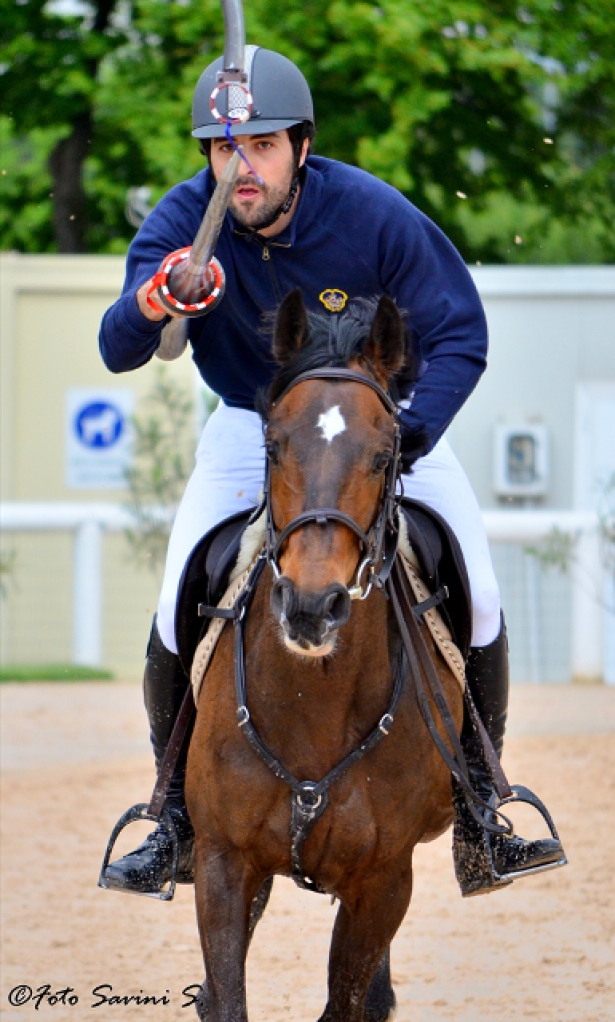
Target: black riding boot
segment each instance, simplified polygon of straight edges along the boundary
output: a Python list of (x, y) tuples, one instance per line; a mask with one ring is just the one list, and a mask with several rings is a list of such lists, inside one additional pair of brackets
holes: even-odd
[[(455, 818), (453, 837), (453, 853), (456, 876), (464, 897), (486, 893), (511, 883), (516, 876), (565, 864), (566, 858), (560, 841), (553, 838), (529, 841), (516, 836), (491, 835), (471, 815), (465, 795), (457, 783), (453, 782)], [(488, 646), (472, 649), (466, 665), (466, 678), (473, 701), (499, 758), (502, 754), (508, 703), (509, 682), (507, 634), (503, 618), (498, 638)], [(473, 788), (485, 801), (497, 805), (497, 798), (490, 772), (485, 762), (481, 741), (466, 710), (461, 736), (461, 740)]]
[[(166, 648), (161, 639), (154, 619), (148, 645), (144, 677), (144, 700), (150, 724), (150, 734), (157, 772), (161, 763), (186, 691), (190, 683), (180, 665), (179, 658)], [(171, 878), (173, 853), (170, 837), (160, 824), (136, 850), (109, 865), (105, 873), (107, 886), (143, 894), (158, 893)], [(193, 883), (193, 856), (194, 834), (184, 799), (184, 784), (190, 735), (190, 728), (176, 764), (165, 802), (174, 822), (179, 842), (179, 863), (177, 881), (183, 883)]]

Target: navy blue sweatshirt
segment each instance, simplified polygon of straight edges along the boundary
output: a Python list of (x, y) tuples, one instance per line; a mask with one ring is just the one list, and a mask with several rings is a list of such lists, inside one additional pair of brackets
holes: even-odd
[[(362, 170), (320, 157), (310, 157), (294, 217), (284, 231), (269, 240), (240, 232), (228, 212), (215, 251), (226, 273), (226, 294), (217, 307), (205, 317), (188, 320), (194, 360), (204, 381), (230, 405), (253, 409), (255, 392), (269, 383), (276, 368), (270, 357), (270, 340), (262, 331), (262, 313), (272, 311), (293, 287), (300, 286), (308, 309), (327, 311), (318, 296), (328, 289), (342, 290), (350, 299), (387, 294), (409, 313), (413, 339), (424, 368), (409, 409), (402, 411), (402, 426), (427, 437), (423, 454), (437, 442), (476, 384), (486, 364), (487, 328), (481, 302), (471, 277), (459, 254), (441, 231), (395, 189)], [(137, 307), (136, 292), (156, 271), (164, 256), (193, 242), (214, 187), (208, 168), (170, 190), (146, 219), (129, 248), (123, 294), (104, 316), (100, 333), (100, 350), (107, 368), (116, 373), (132, 370), (151, 360), (166, 320), (156, 323), (147, 320)]]

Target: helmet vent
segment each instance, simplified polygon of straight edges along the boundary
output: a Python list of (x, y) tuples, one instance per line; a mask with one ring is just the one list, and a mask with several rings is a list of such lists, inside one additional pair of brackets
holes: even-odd
[[(227, 116), (234, 120), (242, 120), (242, 114), (248, 107), (248, 103), (245, 89), (237, 87), (231, 85), (227, 91)], [(248, 92), (252, 92), (252, 85), (251, 81), (252, 73), (252, 65), (255, 53), (260, 47), (253, 45), (246, 45), (244, 52), (244, 70), (248, 78), (247, 86)]]

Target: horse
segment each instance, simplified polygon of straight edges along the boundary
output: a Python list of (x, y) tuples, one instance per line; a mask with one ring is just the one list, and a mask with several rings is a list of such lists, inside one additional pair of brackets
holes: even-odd
[[(356, 303), (337, 318), (307, 312), (298, 288), (280, 303), (273, 332), (273, 355), (279, 366), (261, 411), (265, 419), (267, 546), (249, 596), (231, 627), (225, 625), (203, 681), (187, 765), (186, 799), (195, 834), (196, 907), (206, 975), (197, 1003), (198, 1016), (211, 1022), (247, 1022), (245, 963), (252, 932), (265, 907), (274, 875), (292, 875), (302, 885), (339, 900), (330, 949), (327, 1003), (319, 1022), (385, 1022), (396, 1008), (389, 963), (389, 946), (411, 903), (413, 847), (442, 835), (453, 819), (451, 777), (421, 717), (415, 688), (406, 683), (408, 664), (390, 601), (374, 581), (386, 555), (381, 544), (398, 480), (399, 432), (387, 386), (404, 365), (407, 345), (404, 318), (390, 298)], [(421, 626), (457, 732), (462, 724), (463, 696), (458, 681)], [(327, 776), (332, 779), (326, 791), (318, 783)]]

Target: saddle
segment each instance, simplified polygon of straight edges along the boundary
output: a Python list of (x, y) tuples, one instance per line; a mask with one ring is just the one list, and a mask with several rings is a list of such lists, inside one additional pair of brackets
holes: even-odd
[(199, 616), (198, 609), (200, 603), (216, 606), (227, 588), (230, 575), (237, 562), (243, 536), (247, 527), (255, 517), (260, 508), (251, 508), (228, 517), (208, 531), (195, 546), (188, 558), (179, 585), (175, 616), (175, 632), (180, 664), (189, 678), (195, 651), (210, 621)]
[(436, 511), (419, 501), (404, 496), (400, 504), (409, 541), (418, 560), (424, 581), (433, 594), (443, 587), (448, 591), (447, 597), (439, 604), (438, 609), (450, 631), (465, 661), (468, 657), (471, 643), (472, 621), (470, 585), (462, 550), (455, 534), (449, 525)]
[[(180, 583), (176, 607), (175, 630), (180, 663), (188, 678), (196, 649), (209, 623), (208, 619), (199, 616), (199, 604), (216, 605), (226, 590), (231, 573), (236, 565), (245, 529), (257, 518), (261, 508), (254, 508), (231, 515), (204, 535), (189, 555)], [(439, 514), (420, 502), (404, 497), (401, 504), (407, 535), (419, 563), (425, 583), (433, 594), (443, 589), (449, 594), (438, 607), (465, 661), (469, 653), (471, 634), (471, 606), (469, 581), (462, 552), (455, 534)]]

